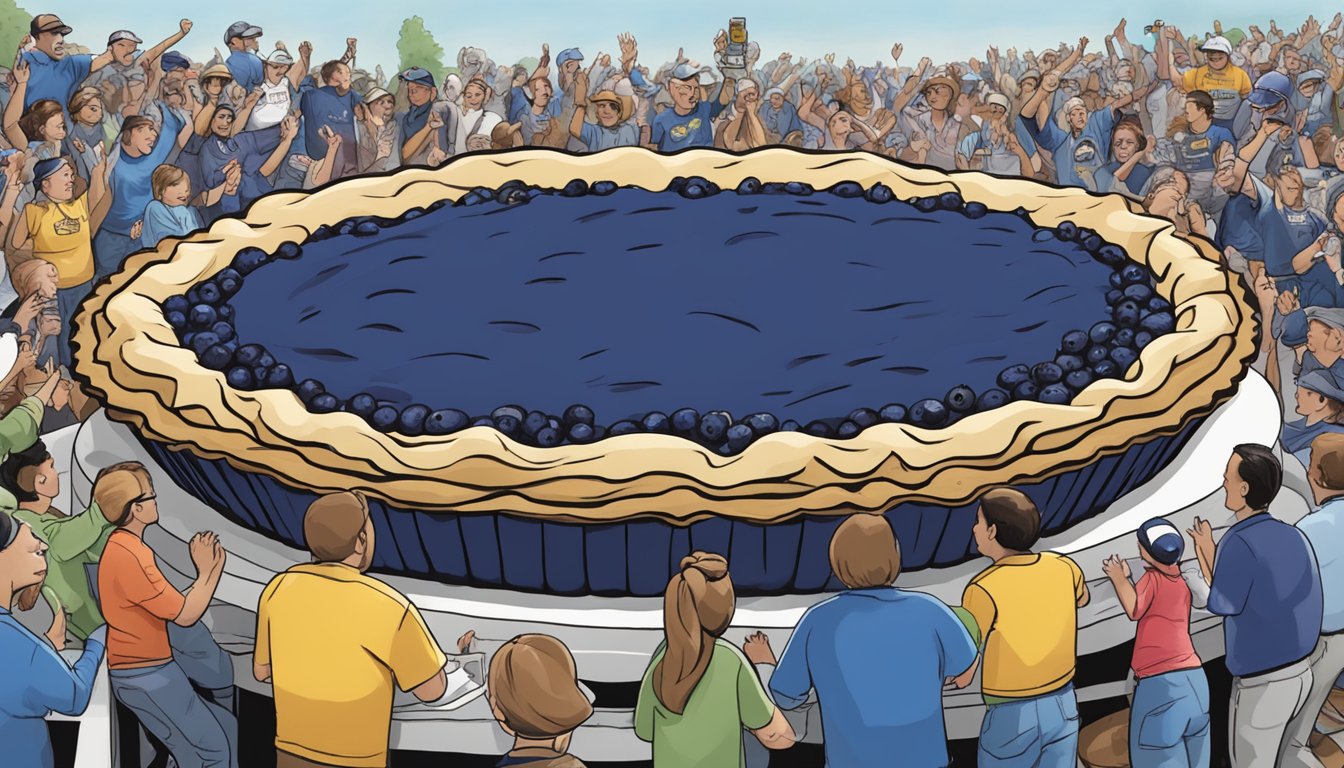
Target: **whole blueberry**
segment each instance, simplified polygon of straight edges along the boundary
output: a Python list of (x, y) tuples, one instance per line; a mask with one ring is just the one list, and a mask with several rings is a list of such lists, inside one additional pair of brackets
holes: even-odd
[(319, 380), (308, 378), (299, 383), (297, 394), (302, 402), (307, 403), (311, 401), (316, 396), (325, 392), (325, 387)]
[(913, 206), (918, 210), (925, 213), (929, 213), (939, 209), (938, 197), (919, 197), (912, 201)]
[(894, 194), (888, 186), (879, 182), (875, 184), (866, 191), (865, 197), (869, 202), (878, 203), (886, 203), (894, 199)]
[(1039, 385), (1043, 387), (1050, 384), (1057, 383), (1062, 380), (1064, 373), (1060, 366), (1051, 361), (1038, 364), (1032, 368), (1032, 380)]
[(491, 417), (496, 420), (505, 417), (510, 417), (516, 422), (520, 423), (526, 418), (526, 411), (520, 407), (511, 405), (497, 407), (491, 414)]
[(1107, 244), (1096, 250), (1095, 254), (1098, 261), (1113, 268), (1118, 268), (1126, 262), (1127, 258), (1124, 249), (1114, 244)]
[(608, 180), (599, 180), (592, 185), (591, 190), (592, 194), (599, 196), (606, 196), (612, 194), (617, 190), (618, 186), (615, 182)]
[(543, 448), (550, 448), (559, 445), (562, 439), (561, 432), (551, 426), (547, 426), (538, 432), (535, 438), (537, 445)]
[(1117, 271), (1111, 273), (1108, 279), (1111, 286), (1118, 289), (1122, 289), (1126, 283), (1123, 278), (1121, 273)]
[(1047, 404), (1064, 405), (1068, 404), (1071, 399), (1072, 395), (1065, 385), (1057, 383), (1042, 388), (1038, 394), (1039, 401)]
[(747, 177), (740, 181), (736, 189), (739, 194), (756, 194), (761, 192), (762, 188), (761, 182), (756, 177)]
[(1090, 385), (1094, 379), (1092, 371), (1088, 369), (1084, 369), (1071, 372), (1066, 376), (1065, 382), (1070, 389), (1076, 392), (1080, 391)]
[(226, 298), (230, 297), (236, 294), (242, 285), (242, 277), (236, 270), (230, 267), (223, 270), (215, 277), (215, 281)]
[(278, 364), (271, 368), (266, 380), (267, 386), (273, 388), (288, 388), (294, 385), (294, 381), (292, 372), (288, 365), (282, 364)]
[(200, 329), (207, 329), (214, 325), (218, 320), (218, 316), (214, 307), (207, 304), (197, 304), (191, 308), (191, 312), (189, 317), (192, 327)]
[(1175, 328), (1175, 320), (1173, 315), (1168, 311), (1157, 311), (1141, 319), (1139, 325), (1141, 329), (1148, 332), (1154, 336), (1157, 336), (1172, 332)]
[(232, 261), (232, 265), (242, 276), (246, 276), (262, 266), (269, 260), (267, 254), (259, 248), (251, 247), (246, 247), (239, 250)]
[(232, 353), (226, 348), (220, 344), (216, 344), (206, 349), (201, 356), (201, 363), (207, 368), (218, 371), (228, 368), (232, 362)]
[(567, 183), (561, 191), (561, 195), (567, 197), (576, 197), (584, 195), (588, 192), (588, 185), (583, 179), (574, 179)]
[(785, 184), (781, 182), (766, 182), (762, 184), (762, 192), (768, 194), (783, 194), (785, 191)]
[(1072, 221), (1063, 221), (1055, 229), (1056, 236), (1061, 240), (1066, 241), (1073, 241), (1077, 239), (1078, 235), (1078, 228)]
[(1027, 380), (1020, 383), (1013, 388), (1011, 394), (1012, 400), (1034, 400), (1041, 388), (1033, 381)]
[(717, 442), (723, 438), (731, 421), (721, 413), (712, 412), (704, 415), (700, 420), (698, 433), (701, 438), (710, 442)]
[(780, 431), (787, 432), (794, 432), (799, 431), (800, 427), (799, 423), (794, 420), (785, 420), (780, 426)]
[(1141, 330), (1135, 334), (1134, 345), (1135, 348), (1141, 350), (1153, 341), (1153, 335), (1149, 332), (1145, 330)]
[(966, 203), (963, 211), (967, 218), (974, 219), (979, 219), (984, 217), (988, 212), (987, 206), (979, 202), (973, 201)]
[(192, 344), (196, 335), (196, 332), (190, 332), (190, 331), (180, 335), (181, 346), (184, 348), (192, 348)]
[(517, 434), (521, 423), (519, 419), (509, 413), (502, 415), (497, 415), (493, 417), (493, 426), (500, 432), (509, 436), (513, 436)]
[(204, 281), (197, 286), (198, 295), (202, 303), (212, 305), (218, 304), (223, 298), (222, 292), (217, 284), (213, 281)]
[(785, 182), (784, 191), (788, 194), (802, 196), (807, 196), (813, 193), (813, 187), (809, 184), (803, 182), (793, 181)]
[(1020, 364), (1008, 367), (999, 373), (996, 380), (998, 385), (1002, 388), (1010, 391), (1020, 383), (1029, 380), (1031, 376), (1031, 371), (1026, 365)]
[(284, 241), (276, 249), (275, 254), (277, 258), (290, 260), (299, 258), (302, 253), (302, 249), (300, 245), (293, 241)]
[(1133, 301), (1142, 308), (1153, 296), (1153, 291), (1147, 284), (1134, 284), (1126, 287), (1123, 292), (1125, 298)]
[(578, 444), (585, 444), (593, 441), (594, 437), (594, 431), (592, 426), (581, 422), (578, 422), (571, 425), (568, 429), (567, 437), (572, 442)]
[(212, 331), (203, 331), (193, 335), (190, 343), (192, 348), (198, 355), (202, 355), (209, 348), (221, 343), (221, 339)]
[[(779, 423), (776, 417), (769, 413), (759, 413), (750, 415), (742, 422), (747, 426), (757, 435), (764, 435), (772, 433), (779, 429)], [(878, 418), (874, 412), (873, 419)]]
[(1153, 312), (1160, 312), (1170, 310), (1172, 306), (1168, 300), (1159, 296), (1155, 296), (1148, 301), (1148, 309)]
[(1102, 247), (1104, 242), (1101, 237), (1095, 234), (1091, 234), (1083, 238), (1079, 239), (1084, 248), (1090, 252), (1095, 253)]
[(317, 413), (331, 413), (340, 409), (340, 400), (330, 393), (323, 393), (316, 396), (306, 404), (310, 412)]
[(601, 425), (596, 425), (592, 427), (593, 435), (592, 439), (594, 442), (604, 440), (607, 436), (607, 431), (605, 427)]
[(936, 428), (941, 426), (945, 423), (948, 416), (948, 408), (940, 401), (932, 398), (919, 401), (912, 405), (909, 411), (910, 421), (917, 426), (925, 428)]
[(1119, 289), (1113, 288), (1108, 290), (1105, 297), (1108, 305), (1112, 307), (1124, 300), (1124, 293)]
[(275, 366), (276, 362), (273, 356), (268, 352), (263, 351), (256, 364), (257, 366), (269, 368)]
[(186, 315), (189, 311), (191, 306), (187, 299), (184, 295), (179, 294), (170, 297), (164, 302), (163, 307), (165, 313), (172, 312), (178, 312)]
[(951, 211), (955, 211), (960, 209), (964, 202), (962, 197), (957, 191), (941, 193), (938, 197), (938, 204), (940, 209)]
[(1019, 206), (1012, 211), (1012, 215), (1029, 222), (1030, 220), (1030, 212), (1024, 206)]
[(370, 237), (378, 235), (381, 230), (377, 224), (371, 221), (364, 221), (359, 223), (354, 227), (353, 234), (357, 237)]
[(254, 385), (254, 381), (251, 369), (243, 366), (234, 366), (227, 371), (226, 379), (230, 387), (240, 390), (250, 390)]
[(727, 444), (731, 451), (735, 453), (744, 449), (755, 439), (755, 434), (750, 427), (744, 424), (738, 424), (730, 427), (726, 433)]
[(878, 422), (879, 417), (877, 412), (869, 408), (859, 408), (851, 412), (848, 417), (848, 421), (853, 422), (861, 428), (866, 428)]
[(608, 430), (608, 436), (614, 437), (631, 434), (636, 434), (642, 431), (640, 424), (630, 420), (622, 420), (611, 425)]
[(1001, 389), (995, 388), (991, 388), (981, 393), (977, 399), (975, 406), (976, 411), (988, 411), (1002, 406), (1009, 402), (1010, 398), (1008, 394)]
[(403, 213), (401, 217), (403, 221), (412, 221), (424, 215), (425, 211), (423, 208), (418, 207), (414, 207)]
[(889, 404), (882, 407), (879, 413), (880, 420), (884, 423), (899, 423), (905, 421), (908, 415), (907, 410), (904, 405), (898, 404)]
[(472, 420), (470, 424), (471, 427), (494, 427), (494, 423), (493, 419), (487, 416), (481, 416), (483, 417), (478, 417)]
[(398, 430), (401, 434), (409, 436), (417, 436), (424, 432), (427, 419), (431, 411), (427, 406), (420, 404), (411, 404), (401, 410), (398, 421)]
[(220, 320), (231, 323), (234, 321), (236, 311), (234, 307), (230, 304), (225, 303), (217, 307), (217, 314)]
[(470, 417), (463, 411), (456, 409), (441, 409), (432, 412), (425, 421), (424, 429), (426, 434), (433, 435), (449, 435), (464, 428), (470, 423)]
[(841, 439), (848, 439), (856, 436), (863, 430), (856, 424), (849, 420), (845, 420), (837, 427), (836, 436)]
[(1146, 283), (1148, 280), (1148, 274), (1144, 268), (1136, 264), (1126, 264), (1119, 273), (1123, 281), (1127, 284), (1135, 284)]
[(708, 189), (703, 183), (693, 181), (687, 183), (680, 193), (683, 197), (691, 199), (698, 199), (708, 196)]
[(254, 344), (248, 344), (240, 347), (237, 353), (237, 359), (240, 365), (249, 366), (255, 366), (265, 352), (262, 346)]
[(231, 324), (221, 320), (213, 325), (210, 330), (218, 337), (221, 342), (227, 342), (235, 338), (235, 333)]
[(700, 417), (697, 410), (690, 408), (683, 408), (674, 412), (671, 417), (673, 429), (680, 434), (686, 435), (694, 432), (698, 425)]
[(358, 393), (349, 399), (348, 404), (348, 410), (353, 413), (361, 417), (366, 419), (370, 418), (377, 408), (377, 401), (373, 396), (367, 393)]
[(641, 420), (641, 424), (644, 431), (652, 433), (669, 433), (671, 430), (671, 421), (668, 416), (660, 412), (650, 412)]
[(1103, 343), (1090, 346), (1086, 354), (1086, 359), (1089, 365), (1094, 365), (1103, 360), (1108, 359), (1109, 353), (1109, 347)]
[(805, 426), (802, 431), (807, 434), (817, 437), (824, 438), (829, 438), (833, 436), (834, 432), (829, 424), (823, 421), (812, 421)]
[(1068, 331), (1063, 337), (1061, 344), (1061, 350), (1066, 353), (1071, 354), (1078, 354), (1083, 352), (1087, 348), (1089, 341), (1089, 337), (1087, 332), (1079, 330)]
[(534, 437), (544, 428), (549, 427), (549, 417), (543, 412), (534, 410), (529, 412), (524, 419), (522, 423), (522, 429), (524, 434), (530, 437)]
[(506, 205), (518, 205), (530, 202), (531, 197), (525, 188), (517, 187), (503, 189), (496, 193), (496, 198), (499, 203)]
[(1119, 371), (1123, 374), (1138, 358), (1137, 352), (1128, 347), (1117, 347), (1111, 351), (1111, 358), (1115, 363)]
[(398, 425), (400, 414), (398, 410), (394, 407), (385, 405), (378, 408), (374, 411), (370, 418), (370, 422), (373, 427), (378, 430), (385, 433), (393, 431)]
[(184, 313), (176, 311), (166, 313), (166, 319), (170, 326), (176, 330), (180, 331), (188, 327), (188, 321)]
[(829, 189), (830, 193), (842, 198), (854, 198), (863, 196), (864, 190), (861, 184), (853, 181), (843, 181), (836, 184)]
[(1083, 369), (1086, 365), (1081, 357), (1074, 355), (1060, 355), (1055, 358), (1055, 363), (1066, 376), (1069, 373)]
[(585, 405), (579, 404), (575, 404), (567, 407), (562, 415), (562, 422), (567, 427), (577, 423), (582, 423), (592, 426), (594, 422), (595, 416), (591, 408)]
[(944, 398), (944, 403), (949, 410), (962, 411), (968, 411), (973, 408), (976, 401), (976, 397), (974, 391), (969, 387), (964, 384), (951, 388)]
[(1089, 331), (1089, 338), (1093, 344), (1104, 344), (1109, 342), (1115, 336), (1116, 328), (1113, 323), (1103, 321), (1093, 325)]
[(1123, 328), (1118, 330), (1113, 341), (1113, 346), (1119, 347), (1122, 346), (1132, 346), (1134, 341), (1135, 333), (1134, 329), (1128, 328)]

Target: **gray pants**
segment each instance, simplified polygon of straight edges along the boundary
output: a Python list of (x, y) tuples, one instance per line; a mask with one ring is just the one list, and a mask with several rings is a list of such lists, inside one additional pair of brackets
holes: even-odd
[(1229, 752), (1232, 765), (1238, 768), (1275, 768), (1288, 742), (1288, 726), (1304, 708), (1312, 687), (1312, 672), (1308, 658), (1284, 668), (1252, 677), (1234, 677), (1229, 719)]
[[(189, 627), (168, 624), (174, 660), (154, 667), (108, 671), (114, 697), (134, 712), (144, 728), (167, 746), (179, 768), (237, 768), (237, 723), (233, 711), (233, 679), (231, 662), (201, 622)], [(213, 701), (204, 700), (192, 686), (211, 691)]]
[(1281, 765), (1287, 768), (1298, 766), (1305, 768), (1323, 768), (1321, 763), (1313, 753), (1309, 744), (1317, 718), (1341, 672), (1344, 672), (1344, 632), (1322, 637), (1311, 660), (1312, 682), (1306, 702), (1301, 711), (1289, 725), (1288, 737)]

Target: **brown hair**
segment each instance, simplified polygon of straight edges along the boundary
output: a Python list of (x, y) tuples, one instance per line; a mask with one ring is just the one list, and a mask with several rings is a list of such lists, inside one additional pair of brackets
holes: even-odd
[(369, 507), (363, 494), (357, 491), (330, 493), (319, 497), (309, 505), (304, 518), (304, 535), (307, 547), (317, 562), (339, 562), (351, 556), (354, 552), (359, 538), (369, 517)]
[(693, 691), (707, 669), (715, 648), (715, 641), (728, 628), (735, 610), (735, 595), (724, 556), (697, 551), (682, 559), (679, 573), (672, 577), (665, 592), (664, 609), (665, 653), (653, 671), (653, 686), (658, 699), (667, 709), (677, 714), (682, 714)]
[(59, 102), (49, 99), (43, 99), (34, 103), (24, 112), (19, 121), (19, 128), (30, 141), (46, 140), (45, 131), (46, 124), (52, 117), (63, 114), (63, 108)]
[(54, 268), (53, 264), (41, 258), (32, 258), (16, 264), (11, 271), (10, 276), (12, 286), (20, 299), (26, 299), (36, 292), (39, 272), (44, 268)]
[(133, 115), (126, 118), (121, 128), (120, 143), (125, 146), (129, 146), (131, 142), (133, 131), (142, 127), (153, 127), (155, 124), (151, 118), (141, 115)]
[(71, 98), (68, 104), (68, 112), (72, 120), (86, 106), (91, 102), (97, 101), (101, 104), (103, 100), (101, 92), (95, 87), (85, 87), (79, 89)]
[(153, 199), (161, 201), (166, 188), (174, 185), (187, 176), (186, 171), (179, 167), (169, 164), (161, 164), (151, 174), (151, 186)]
[(344, 62), (337, 60), (331, 60), (326, 62), (321, 66), (320, 73), (320, 78), (324, 86), (328, 84), (340, 66), (344, 65)]
[(500, 647), (490, 661), (487, 687), (503, 723), (518, 736), (530, 739), (544, 739), (557, 737), (573, 731), (593, 714), (593, 708), (578, 686), (576, 666), (569, 649), (556, 638), (542, 634), (525, 634), (513, 638)]
[(1344, 435), (1333, 433), (1328, 433), (1317, 436), (1310, 444), (1310, 470), (1319, 485), (1331, 491), (1344, 491)]
[(901, 568), (899, 543), (887, 519), (877, 513), (858, 513), (850, 516), (837, 527), (830, 541), (829, 557), (832, 570), (840, 581), (849, 589), (857, 589), (890, 586), (898, 579)]
[(979, 507), (987, 525), (996, 527), (995, 540), (1002, 546), (1010, 550), (1026, 551), (1035, 545), (1039, 537), (1041, 518), (1035, 503), (1025, 494), (1013, 488), (996, 488), (988, 491), (981, 497)]
[(153, 489), (151, 477), (143, 464), (135, 461), (114, 464), (101, 470), (94, 481), (93, 497), (105, 517), (116, 527), (124, 527), (131, 519), (133, 506), (142, 501)]

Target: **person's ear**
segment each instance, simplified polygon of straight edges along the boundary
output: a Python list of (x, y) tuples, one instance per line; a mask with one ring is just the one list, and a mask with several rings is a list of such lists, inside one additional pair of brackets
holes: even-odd
[(986, 523), (986, 538), (991, 541), (997, 541), (997, 528), (996, 524), (990, 524)]

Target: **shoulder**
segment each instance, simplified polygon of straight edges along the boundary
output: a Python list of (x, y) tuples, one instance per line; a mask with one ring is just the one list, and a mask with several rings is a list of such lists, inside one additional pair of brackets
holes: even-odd
[(712, 662), (750, 668), (751, 664), (739, 648), (726, 640), (719, 638), (715, 640), (715, 649)]

